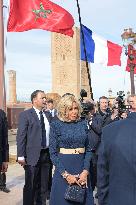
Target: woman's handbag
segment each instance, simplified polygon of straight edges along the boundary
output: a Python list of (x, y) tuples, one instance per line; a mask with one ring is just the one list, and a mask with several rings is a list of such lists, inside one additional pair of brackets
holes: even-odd
[(75, 184), (71, 185), (68, 185), (67, 189), (66, 189), (64, 198), (69, 201), (77, 202), (79, 203), (83, 203), (84, 201), (86, 188), (82, 186), (80, 187), (79, 185)]

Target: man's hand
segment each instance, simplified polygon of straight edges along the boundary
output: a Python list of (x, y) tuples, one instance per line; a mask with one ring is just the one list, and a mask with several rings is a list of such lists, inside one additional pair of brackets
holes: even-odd
[(3, 162), (2, 165), (1, 172), (7, 172), (8, 166), (8, 162)]
[(26, 164), (25, 158), (24, 160), (18, 160), (18, 163), (22, 166), (24, 167)]

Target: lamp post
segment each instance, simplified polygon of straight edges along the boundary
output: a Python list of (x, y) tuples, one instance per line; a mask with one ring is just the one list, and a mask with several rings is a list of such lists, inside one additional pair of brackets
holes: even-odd
[(110, 87), (108, 91), (109, 97), (110, 99), (112, 96), (112, 91)]
[(122, 35), (121, 36), (123, 41), (123, 45), (125, 48), (125, 53), (128, 57), (128, 65), (126, 66), (129, 66), (130, 70), (130, 74), (131, 90), (131, 94), (135, 94), (135, 90), (134, 77), (134, 70), (136, 66), (136, 51), (135, 47), (136, 43), (136, 33), (133, 32), (132, 28), (128, 28), (130, 29), (124, 29), (124, 31)]
[(130, 94), (130, 91), (127, 91), (127, 98)]

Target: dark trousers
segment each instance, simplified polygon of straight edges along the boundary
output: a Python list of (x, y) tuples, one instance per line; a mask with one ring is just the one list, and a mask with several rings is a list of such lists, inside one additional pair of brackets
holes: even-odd
[(50, 195), (52, 184), (52, 173), (53, 165), (51, 161), (51, 164), (49, 172), (49, 176), (48, 189), (48, 197), (46, 198), (50, 199)]
[(92, 189), (94, 191), (95, 188), (97, 184), (97, 160), (98, 156), (95, 154), (94, 153), (92, 159), (90, 163), (90, 168), (89, 173), (90, 171), (90, 177)]
[(6, 174), (5, 173), (1, 173), (0, 171), (0, 189), (4, 188), (5, 186), (6, 188)]
[(40, 157), (38, 162), (36, 166), (33, 166), (27, 165), (24, 167), (25, 171), (25, 183), (23, 193), (23, 205), (46, 205), (46, 201), (48, 193), (49, 175), (50, 168), (51, 164), (49, 154), (49, 149), (45, 149), (47, 150), (41, 150)]

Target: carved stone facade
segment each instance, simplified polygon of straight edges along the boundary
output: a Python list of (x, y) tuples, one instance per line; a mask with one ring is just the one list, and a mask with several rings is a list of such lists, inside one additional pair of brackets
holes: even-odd
[[(88, 82), (88, 78), (87, 80), (84, 62), (81, 63), (81, 70), (80, 67), (80, 32), (78, 28), (74, 28), (74, 34), (73, 38), (57, 33), (52, 33), (52, 41), (51, 39), (52, 47), (52, 92), (55, 93), (59, 93), (57, 94), (62, 95), (65, 93), (73, 93), (78, 99), (79, 97), (81, 88), (83, 88), (89, 91)], [(85, 80), (80, 80), (83, 78)], [(87, 96), (90, 97), (90, 95)]]
[(47, 93), (46, 95), (47, 99), (52, 99), (54, 102), (53, 101), (55, 108), (59, 102), (61, 98), (61, 96), (57, 93)]

